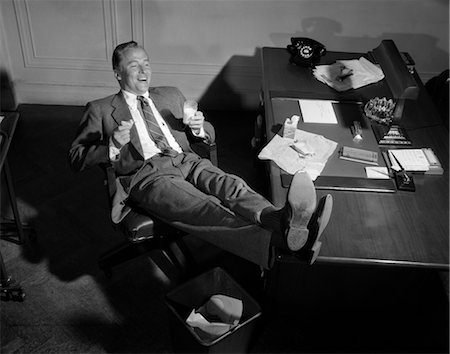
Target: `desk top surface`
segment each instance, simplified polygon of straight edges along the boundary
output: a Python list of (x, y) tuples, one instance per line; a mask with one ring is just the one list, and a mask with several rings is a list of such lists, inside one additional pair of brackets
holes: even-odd
[[(413, 143), (413, 147), (430, 147), (434, 150), (443, 166), (445, 171), (442, 176), (415, 175), (416, 193), (400, 191), (389, 193), (317, 190), (319, 197), (328, 193), (332, 194), (334, 202), (333, 213), (327, 228), (324, 233), (322, 250), (317, 262), (333, 262), (375, 264), (389, 264), (435, 268), (448, 270), (449, 258), (449, 218), (448, 131), (442, 126), (436, 110), (424, 88), (418, 76), (414, 74), (420, 90), (417, 102), (407, 113), (408, 120), (401, 120)], [(285, 96), (303, 98), (320, 98), (366, 102), (373, 97), (392, 97), (387, 80), (358, 89), (340, 93), (315, 79), (308, 68), (302, 68), (289, 63), (289, 53), (283, 48), (262, 48), (263, 70), (263, 88), (267, 139), (270, 140), (276, 132), (275, 126), (281, 124), (285, 117), (275, 116), (271, 99)], [(282, 186), (280, 170), (274, 163), (269, 163), (272, 202), (277, 205), (284, 205), (287, 189)], [(338, 59), (347, 59), (358, 58), (364, 54), (354, 53), (329, 52), (321, 60), (320, 64), (329, 64)]]

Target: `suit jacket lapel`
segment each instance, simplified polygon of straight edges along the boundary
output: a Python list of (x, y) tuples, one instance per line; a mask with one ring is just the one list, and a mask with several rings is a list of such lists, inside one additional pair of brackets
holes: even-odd
[[(120, 125), (122, 121), (127, 121), (133, 118), (132, 117), (127, 104), (121, 92), (120, 92), (112, 99), (112, 105), (114, 109), (111, 115), (118, 125)], [(137, 131), (134, 123), (130, 131), (130, 142), (135, 148), (142, 156), (144, 159), (144, 154), (139, 139)]]
[(155, 106), (167, 124), (173, 136), (184, 152), (185, 151), (192, 151), (189, 143), (186, 136), (185, 129), (186, 129), (183, 123), (181, 117), (176, 117), (173, 112), (177, 112), (178, 110), (176, 106), (179, 104), (179, 98), (172, 96), (168, 94), (162, 95), (161, 91), (157, 91), (153, 88), (149, 88), (149, 95), (153, 102), (154, 102)]
[(167, 126), (172, 134), (173, 136), (174, 134), (174, 129), (172, 126), (171, 122), (167, 120), (167, 119), (163, 114), (163, 110), (166, 108), (161, 101), (157, 96), (153, 94), (152, 89), (151, 87), (149, 90), (149, 96), (150, 98), (153, 102), (156, 108), (165, 122), (166, 122)]
[(124, 121), (132, 119), (132, 117), (127, 104), (121, 92), (119, 92), (114, 96), (112, 101), (111, 104), (113, 108), (112, 116), (118, 125), (120, 125), (121, 121)]

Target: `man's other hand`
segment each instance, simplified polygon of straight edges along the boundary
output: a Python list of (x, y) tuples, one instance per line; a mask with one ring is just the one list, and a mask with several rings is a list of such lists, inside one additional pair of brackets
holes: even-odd
[(112, 140), (115, 146), (119, 149), (125, 145), (130, 141), (130, 130), (134, 123), (133, 119), (128, 121), (121, 121), (121, 124), (115, 129), (113, 133)]

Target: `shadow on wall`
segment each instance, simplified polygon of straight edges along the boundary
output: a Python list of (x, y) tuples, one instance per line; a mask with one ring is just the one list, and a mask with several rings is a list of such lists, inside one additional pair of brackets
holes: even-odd
[(242, 110), (257, 110), (259, 102), (259, 91), (261, 84), (262, 73), (261, 72), (261, 48), (255, 48), (255, 53), (251, 56), (235, 55), (230, 58), (219, 73), (207, 88), (202, 96), (199, 100), (199, 104), (207, 109), (214, 110), (229, 110), (233, 111)]
[(395, 33), (386, 32), (379, 36), (375, 37), (349, 37), (340, 35), (343, 31), (343, 25), (335, 20), (323, 17), (312, 17), (302, 20), (300, 25), (301, 30), (291, 33), (274, 33), (270, 34), (271, 41), (275, 47), (284, 47), (289, 43), (291, 37), (308, 37), (317, 40), (326, 46), (328, 50), (334, 51), (357, 52), (366, 52), (375, 48), (385, 39), (392, 39), (396, 44), (400, 51), (409, 53), (416, 62), (416, 66), (419, 73), (422, 72), (424, 81), (448, 68), (449, 58), (449, 53), (437, 47), (437, 38), (427, 34)]
[[(428, 81), (431, 77), (448, 68), (449, 53), (439, 48), (436, 38), (427, 34), (393, 33), (385, 33), (376, 37), (352, 37), (339, 35), (343, 32), (343, 25), (335, 20), (323, 17), (311, 17), (301, 21), (300, 25), (301, 29), (292, 33), (269, 33), (270, 43), (260, 45), (284, 48), (289, 44), (291, 37), (307, 37), (317, 40), (326, 46), (329, 51), (359, 52), (363, 53), (374, 49), (385, 39), (393, 39), (400, 51), (409, 53), (416, 62), (416, 67), (424, 82)], [(201, 105), (210, 109), (243, 110), (256, 110), (259, 103), (259, 92), (262, 80), (261, 63), (261, 47), (256, 47), (253, 56), (235, 55), (231, 57), (217, 76), (205, 91), (200, 100)], [(424, 51), (428, 55), (423, 55)]]

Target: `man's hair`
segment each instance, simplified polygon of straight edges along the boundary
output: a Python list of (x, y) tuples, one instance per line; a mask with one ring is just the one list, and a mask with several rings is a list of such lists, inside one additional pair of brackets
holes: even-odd
[(122, 58), (122, 53), (128, 49), (133, 48), (140, 48), (140, 47), (137, 42), (133, 41), (129, 41), (118, 45), (116, 47), (114, 50), (112, 57), (112, 64), (113, 70), (114, 70), (118, 69), (120, 62)]

